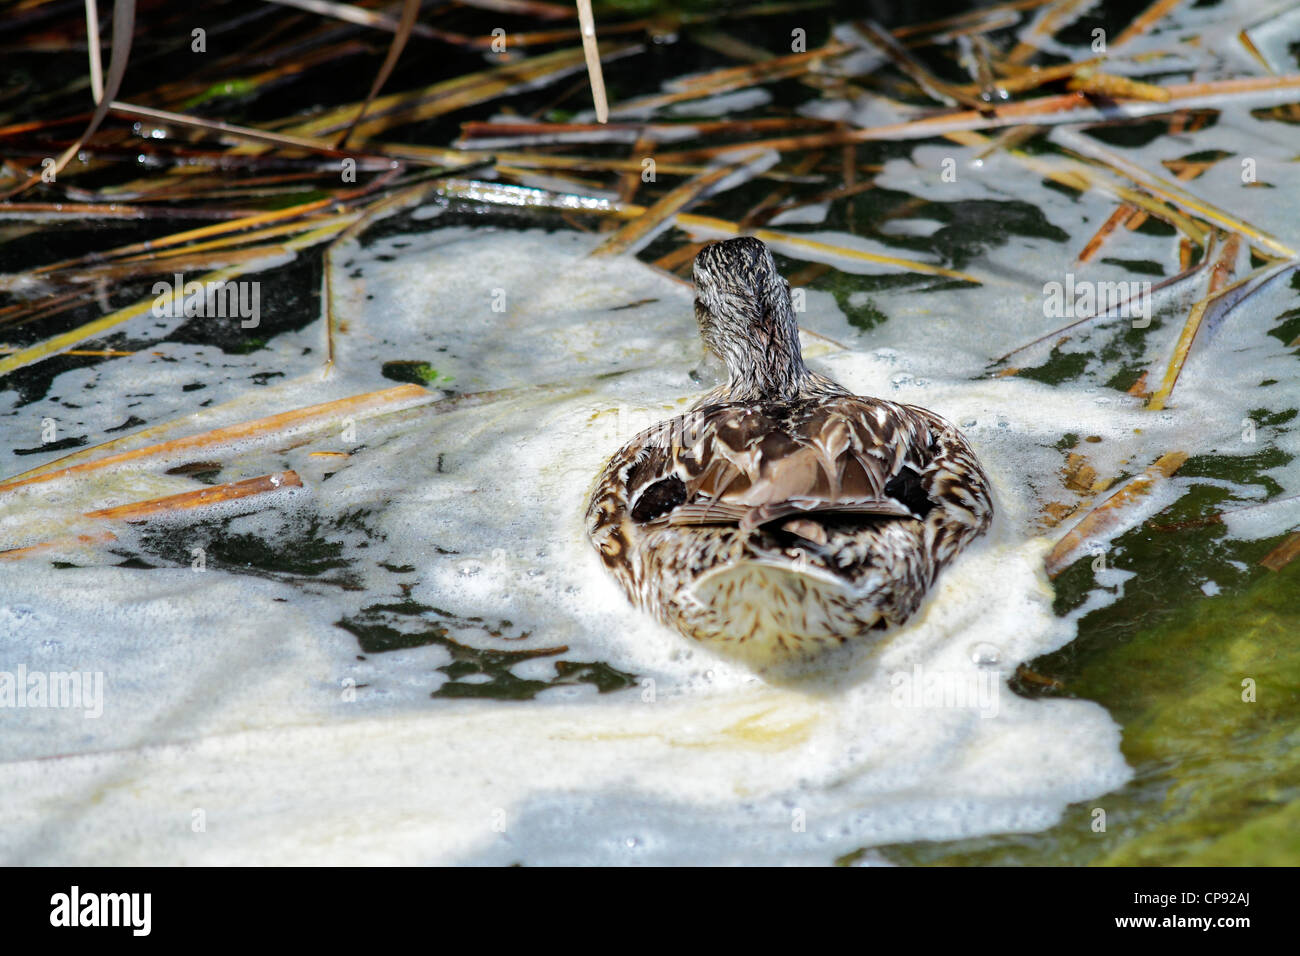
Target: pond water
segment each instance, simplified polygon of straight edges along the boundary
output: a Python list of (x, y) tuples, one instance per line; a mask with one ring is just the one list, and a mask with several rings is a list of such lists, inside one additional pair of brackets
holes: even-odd
[[(586, 496), (605, 459), (640, 428), (683, 410), (715, 380), (695, 329), (689, 286), (635, 258), (590, 257), (603, 238), (550, 213), (518, 213), (444, 195), (391, 218), (333, 251), (334, 362), (328, 366), (319, 266), (273, 260), (262, 274), (266, 327), (208, 337), (191, 320), (147, 317), (129, 332), (135, 355), (0, 379), (0, 418), (10, 475), (58, 459), (76, 445), (42, 449), (43, 422), (89, 446), (124, 436), (117, 452), (416, 381), (425, 387), (369, 409), (0, 492), (0, 528), (8, 548), (65, 542), (0, 567), (0, 672), (99, 674), (102, 714), (52, 706), (7, 710), (0, 748), (0, 859), (28, 863), (971, 863), (1296, 862), (1300, 828), (1299, 564), (1261, 566), (1298, 523), (1300, 273), (1281, 264), (1203, 326), (1167, 407), (1153, 412), (1132, 387), (1146, 369), (1156, 384), (1209, 271), (1158, 287), (1178, 272), (1178, 235), (1160, 222), (1114, 232), (1095, 262), (1074, 259), (1116, 206), (1112, 195), (1064, 189), (1010, 155), (937, 139), (881, 146), (874, 190), (773, 225), (793, 239), (772, 243), (787, 276), (808, 265), (800, 238), (969, 272), (978, 285), (818, 252), (799, 316), (809, 363), (857, 392), (930, 407), (963, 428), (991, 475), (998, 511), (994, 527), (947, 571), (913, 622), (874, 645), (849, 649), (800, 679), (758, 674), (635, 613), (600, 565), (582, 530)], [(1131, 125), (1122, 135), (1047, 134), (1039, 149), (1094, 143), (1147, 170), (1196, 154), (1220, 157), (1189, 189), (1286, 246), (1300, 249), (1300, 134), (1268, 110), (1224, 104), (1195, 135)], [(1062, 533), (1110, 492), (1079, 477), (1126, 480), (1172, 452), (1188, 459), (1050, 580), (1043, 562)], [(86, 511), (291, 469), (302, 485), (137, 524), (115, 523), (108, 541)], [(1017, 353), (1009, 376), (997, 359), (1073, 320), (1054, 312), (1051, 285), (1151, 281), (1150, 314), (1107, 319)], [(1246, 15), (1229, 4), (1180, 12), (1166, 29), (1196, 31)], [(878, 124), (862, 102), (807, 105)], [(1266, 187), (1242, 180), (1243, 156)], [(1237, 276), (1256, 267), (1242, 245)], [(749, 182), (734, 203), (769, 189)]]

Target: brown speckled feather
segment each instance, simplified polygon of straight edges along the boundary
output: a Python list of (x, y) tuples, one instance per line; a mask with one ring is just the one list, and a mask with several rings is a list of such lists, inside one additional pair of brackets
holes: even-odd
[[(644, 431), (617, 452), (599, 477), (586, 515), (590, 538), (633, 602), (689, 636), (727, 646), (760, 665), (810, 652), (908, 619), (941, 569), (987, 527), (993, 512), (986, 478), (966, 440), (950, 424), (928, 410), (852, 394), (801, 366), (796, 334), (785, 374), (764, 371), (765, 381), (744, 381), (745, 372), (759, 363), (733, 340), (727, 357), (732, 381), (704, 397), (691, 411)], [(707, 325), (729, 312), (705, 295), (701, 324), (706, 342), (716, 343), (724, 333)], [(735, 321), (733, 337), (764, 322), (750, 313)], [(755, 240), (731, 240), (758, 245), (758, 266), (776, 274), (764, 247)], [(760, 336), (765, 350), (781, 333)], [(751, 286), (773, 280), (745, 276)], [(735, 255), (723, 265), (735, 270)], [(751, 264), (747, 246), (742, 264)]]

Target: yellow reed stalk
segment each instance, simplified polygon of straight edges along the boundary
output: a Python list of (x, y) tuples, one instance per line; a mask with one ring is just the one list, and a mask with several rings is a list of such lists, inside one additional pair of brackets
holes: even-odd
[[(130, 320), (150, 311), (156, 302), (156, 297), (150, 296), (133, 304), (17, 352), (0, 360), (0, 376), (65, 351), (72, 346), (105, 333)], [(297, 251), (333, 236), (343, 228), (342, 224), (335, 222), (327, 226), (311, 230), (282, 245), (286, 250)], [(224, 282), (254, 270), (257, 262), (233, 265), (207, 273), (194, 280), (205, 287), (211, 283)]]
[[(305, 407), (184, 437), (58, 467), (56, 462), (0, 482), (0, 494), (53, 480), (77, 476), (122, 465), (174, 457), (226, 445), (238, 441), (283, 439), (303, 429), (322, 427), (345, 416), (354, 418), (427, 404), (437, 396), (414, 383)], [(76, 457), (83, 458), (104, 450), (104, 446), (81, 451)]]
[(134, 521), (163, 514), (179, 512), (293, 487), (302, 487), (302, 481), (295, 471), (291, 470), (203, 488), (191, 491), (106, 508), (86, 513), (85, 517), (100, 519)]
[(1124, 518), (1126, 509), (1148, 495), (1162, 481), (1173, 475), (1189, 457), (1186, 452), (1171, 452), (1162, 456), (1142, 473), (1129, 480), (1104, 501), (1090, 511), (1060, 539), (1046, 558), (1046, 566), (1049, 576), (1054, 577), (1062, 571), (1087, 543), (1104, 539)]

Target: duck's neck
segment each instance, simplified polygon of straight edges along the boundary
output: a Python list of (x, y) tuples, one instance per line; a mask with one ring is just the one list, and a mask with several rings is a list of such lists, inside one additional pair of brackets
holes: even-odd
[(762, 320), (751, 325), (745, 337), (725, 343), (720, 351), (728, 369), (729, 379), (727, 390), (732, 401), (788, 401), (799, 397), (809, 384), (810, 374), (802, 358), (797, 327), (792, 318), (779, 319), (769, 313)]
[(719, 323), (698, 303), (695, 312), (707, 344), (727, 366), (727, 385), (717, 391), (730, 402), (784, 402), (799, 397), (809, 383), (811, 373), (803, 362), (803, 353), (800, 348), (800, 330), (788, 303), (775, 298), (782, 290), (778, 290), (765, 300), (747, 304), (741, 319), (724, 325)]

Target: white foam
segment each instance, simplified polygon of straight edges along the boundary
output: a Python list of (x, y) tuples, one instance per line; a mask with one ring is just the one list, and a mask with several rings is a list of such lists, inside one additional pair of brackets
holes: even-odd
[[(1054, 616), (1039, 517), (1044, 503), (1071, 499), (1061, 480), (1063, 434), (1099, 439), (1076, 447), (1102, 477), (1137, 473), (1164, 452), (1243, 456), (1267, 447), (1300, 456), (1298, 431), (1261, 423), (1251, 439), (1243, 420), (1300, 405), (1292, 355), (1268, 331), (1295, 301), (1289, 280), (1274, 282), (1198, 339), (1168, 410), (1156, 414), (1104, 384), (1110, 366), (1096, 355), (1119, 327), (1107, 323), (1061, 347), (1086, 357), (1085, 373), (1059, 385), (983, 376), (991, 359), (1065, 323), (1044, 316), (1043, 294), (1114, 207), (1104, 195), (1065, 196), (1004, 157), (942, 143), (887, 162), (878, 185), (939, 201), (1022, 201), (1068, 238), (993, 237), (966, 268), (990, 280), (979, 287), (929, 281), (905, 294), (868, 293), (888, 320), (863, 333), (849, 324), (830, 294), (809, 289), (802, 325), (849, 347), (840, 352), (813, 338), (810, 362), (857, 391), (928, 406), (962, 426), (994, 481), (998, 512), (992, 531), (947, 571), (913, 622), (880, 645), (830, 659), (837, 673), (815, 680), (772, 682), (655, 624), (629, 606), (586, 542), (581, 522), (585, 496), (604, 459), (641, 426), (679, 412), (709, 383), (686, 287), (631, 261), (585, 258), (599, 235), (439, 227), (439, 205), (416, 214), (431, 231), (352, 245), (336, 254), (336, 310), (347, 319), (333, 376), (322, 376), (320, 323), (243, 357), (174, 344), (59, 376), (47, 397), (20, 408), (8, 392), (0, 409), (9, 436), (37, 435), (44, 416), (96, 443), (130, 413), (153, 423), (201, 411), (181, 431), (212, 427), (387, 386), (382, 362), (427, 360), (456, 392), (542, 387), (444, 414), (436, 406), (358, 422), (354, 445), (328, 439), (284, 452), (252, 443), (210, 452), (231, 478), (295, 467), (307, 488), (234, 520), (227, 530), (306, 561), (322, 541), (337, 546), (342, 567), (309, 574), (224, 569), (215, 552), (202, 574), (190, 570), (190, 547), (210, 545), (204, 526), (175, 525), (144, 554), (171, 567), (149, 571), (104, 566), (121, 558), (100, 545), (72, 553), (80, 567), (55, 570), (44, 560), (7, 562), (0, 583), (0, 670), (98, 670), (105, 675), (104, 715), (96, 721), (60, 708), (4, 712), (0, 859), (29, 863), (824, 862), (859, 847), (1047, 828), (1074, 802), (1094, 800), (1128, 780), (1117, 726), (1099, 705), (1079, 700), (1023, 700), (1005, 687), (1016, 665), (1068, 643), (1081, 616), (1115, 599), (1138, 570), (1113, 553), (1083, 603), (1063, 619)], [(455, 650), (444, 643), (366, 654), (340, 620), (364, 620), (376, 605), (401, 607), (384, 620), (492, 651), (568, 649), (513, 665), (517, 679), (550, 680), (556, 660), (599, 661), (637, 677), (636, 686), (602, 696), (589, 684), (551, 687), (527, 702), (436, 698)], [(1234, 110), (1184, 144), (1165, 138), (1124, 152), (1148, 169), (1190, 151), (1248, 142), (1271, 191), (1233, 182), (1234, 156), (1188, 187), (1281, 236), (1296, 220), (1297, 172), (1285, 127)], [(24, 544), (83, 527), (64, 515), (194, 486), (148, 469), (55, 482), (0, 502), (0, 530)], [(1176, 239), (1119, 230), (1081, 278), (1131, 279), (1124, 260), (1176, 261)], [(1139, 345), (1147, 367), (1161, 368), (1188, 302), (1173, 296)], [(1219, 483), (1242, 506), (1259, 497), (1258, 486), (1179, 476), (1131, 516), (1128, 526), (1200, 483)], [(1225, 518), (1232, 537), (1264, 537), (1295, 516), (1282, 502)], [(886, 255), (921, 256), (887, 241), (819, 231), (813, 237)], [(1296, 458), (1267, 472), (1288, 495), (1300, 494)], [(1168, 22), (1189, 29), (1219, 14), (1179, 8)], [(144, 549), (143, 531), (116, 527), (123, 555)], [(933, 235), (942, 223), (899, 221), (898, 236)], [(250, 393), (248, 376), (271, 369), (286, 377)], [(316, 448), (357, 453), (325, 464), (307, 457)], [(1209, 63), (1207, 52), (1180, 43), (1179, 56)], [(956, 159), (957, 181), (941, 180), (944, 159)], [(1134, 52), (1171, 43), (1139, 37)], [(881, 271), (845, 260), (845, 271)]]
[[(6, 606), (38, 609), (9, 624), (4, 659), (105, 672), (106, 716), (93, 725), (65, 711), (42, 710), (7, 736), (1, 773), (12, 794), (0, 833), (6, 858), (31, 861), (322, 861), (343, 846), (371, 861), (571, 860), (576, 839), (585, 860), (817, 860), (870, 843), (1047, 826), (1067, 803), (1106, 791), (1127, 779), (1113, 722), (1089, 702), (1025, 702), (1003, 686), (1015, 663), (1068, 641), (1072, 626), (1053, 617), (1041, 560), (1047, 543), (1025, 535), (1034, 512), (1014, 459), (993, 441), (983, 443), (1000, 504), (994, 530), (948, 573), (910, 627), (876, 650), (842, 657), (838, 678), (777, 686), (657, 625), (628, 605), (583, 536), (583, 497), (606, 456), (644, 424), (683, 408), (696, 388), (688, 376), (700, 357), (686, 291), (638, 266), (581, 259), (593, 238), (529, 233), (510, 237), (456, 228), (421, 242), (385, 239), (365, 254), (366, 315), (407, 315), (409, 322), (368, 324), (340, 342), (339, 368), (359, 391), (381, 358), (425, 356), (436, 341), (455, 346), (436, 360), (458, 385), (498, 389), (625, 367), (623, 376), (582, 378), (581, 387), (437, 415), (427, 412), (363, 435), (366, 450), (296, 500), (326, 521), (369, 507), (370, 535), (344, 536), (344, 552), (364, 592), (180, 568), (147, 572), (16, 563), (6, 582)], [(458, 639), (504, 650), (568, 645), (565, 660), (599, 660), (638, 676), (638, 686), (605, 696), (588, 687), (549, 689), (532, 702), (430, 702), (450, 655), (436, 646), (357, 658), (356, 639), (333, 623), (373, 603), (398, 601), (397, 580), (410, 584), (405, 596), (456, 616), (510, 619), (513, 629), (500, 639), (460, 624)], [(1053, 390), (1027, 382), (959, 384), (934, 377), (896, 390), (954, 417), (976, 416), (996, 438), (1008, 388), (1046, 400)], [(855, 388), (885, 393), (908, 353), (831, 353), (822, 364)], [(975, 681), (988, 672), (994, 708), (927, 706), (923, 684)], [(811, 294), (808, 326), (843, 339), (854, 334), (824, 293)], [(275, 540), (286, 526), (278, 509), (249, 515), (229, 530)], [(1023, 451), (1056, 436), (1044, 418), (1040, 435), (1027, 422), (1010, 445)], [(488, 311), (492, 288), (521, 289), (506, 314)], [(73, 824), (56, 830), (42, 825), (55, 806), (76, 807)], [(916, 679), (918, 694), (899, 705), (894, 681)], [(205, 810), (209, 831), (195, 835), (187, 824), (194, 809)], [(548, 661), (534, 661), (517, 676), (549, 677)], [(380, 562), (416, 568), (397, 576)], [(653, 301), (611, 316), (610, 307)], [(630, 805), (639, 823), (625, 834)]]

